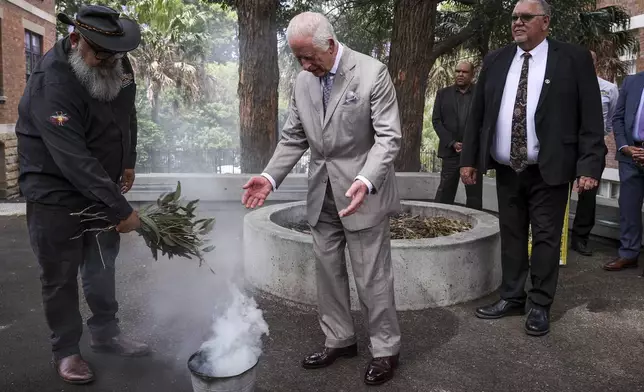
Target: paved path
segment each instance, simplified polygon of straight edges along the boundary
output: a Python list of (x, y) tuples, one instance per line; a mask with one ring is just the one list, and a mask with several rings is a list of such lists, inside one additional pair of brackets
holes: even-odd
[[(495, 296), (453, 307), (400, 313), (403, 338), (402, 364), (395, 380), (380, 388), (368, 388), (361, 382), (367, 360), (366, 340), (361, 317), (356, 315), (360, 330), (361, 357), (337, 362), (332, 368), (308, 371), (299, 366), (300, 358), (323, 342), (314, 308), (289, 306), (272, 298), (256, 297), (271, 328), (258, 374), (258, 391), (361, 391), (365, 390), (447, 392), (468, 391), (602, 391), (636, 392), (644, 390), (644, 279), (638, 277), (642, 269), (616, 273), (605, 273), (599, 268), (603, 262), (613, 256), (615, 244), (595, 244), (601, 253), (592, 258), (579, 258), (572, 252), (568, 267), (562, 269), (551, 334), (543, 338), (527, 337), (523, 331), (523, 317), (484, 322), (472, 316), (473, 309)], [(83, 336), (82, 349), (95, 368), (98, 380), (90, 386), (73, 386), (60, 382), (49, 363), (48, 331), (42, 314), (38, 266), (29, 246), (23, 217), (0, 217), (0, 392), (98, 391), (131, 392), (192, 391), (186, 360), (209, 335), (212, 310), (225, 287), (224, 276), (215, 276), (192, 261), (179, 259), (154, 261), (138, 236), (124, 235), (117, 279), (123, 329), (133, 336), (149, 342), (155, 351), (150, 358), (129, 359), (96, 355), (87, 349), (87, 333)], [(208, 206), (208, 214), (218, 218), (214, 234), (216, 247), (210, 265), (218, 271), (240, 264), (241, 218), (245, 210), (235, 203)], [(83, 301), (83, 313), (87, 317), (87, 309)]]

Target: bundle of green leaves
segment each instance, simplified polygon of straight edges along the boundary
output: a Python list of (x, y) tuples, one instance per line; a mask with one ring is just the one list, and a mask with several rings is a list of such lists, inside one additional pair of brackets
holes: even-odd
[[(204, 237), (213, 229), (215, 218), (204, 218), (198, 219), (195, 212), (200, 200), (193, 200), (184, 205), (181, 198), (181, 185), (179, 181), (175, 191), (163, 194), (158, 198), (156, 203), (144, 207), (138, 213), (141, 225), (136, 231), (142, 237), (152, 253), (153, 259), (158, 260), (159, 250), (163, 256), (167, 255), (169, 259), (175, 257), (184, 257), (190, 259), (197, 257), (202, 265), (204, 261), (204, 254), (213, 250), (215, 245), (207, 246), (207, 241)], [(90, 206), (84, 210), (70, 215), (79, 216), (82, 223), (93, 221), (102, 221), (111, 222), (108, 218), (106, 213), (102, 212), (94, 213), (89, 211), (97, 206)], [(112, 223), (106, 227), (98, 227), (86, 228), (78, 235), (71, 239), (78, 238), (88, 232), (95, 232), (97, 242), (101, 251), (99, 239), (100, 234), (116, 229), (116, 225)]]
[(213, 250), (214, 246), (206, 246), (207, 241), (203, 237), (213, 229), (215, 218), (204, 218), (198, 219), (195, 213), (199, 200), (195, 200), (183, 205), (181, 198), (181, 185), (179, 181), (176, 190), (162, 195), (158, 198), (156, 204), (147, 205), (138, 212), (141, 226), (136, 232), (142, 236), (146, 244), (151, 250), (154, 259), (158, 260), (158, 252), (171, 259), (176, 256), (191, 259), (196, 256), (203, 264), (203, 254)]

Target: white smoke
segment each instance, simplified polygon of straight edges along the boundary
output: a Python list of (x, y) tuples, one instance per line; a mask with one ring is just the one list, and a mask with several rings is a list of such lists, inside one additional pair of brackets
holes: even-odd
[(239, 375), (254, 366), (257, 362), (262, 352), (262, 334), (269, 334), (268, 326), (263, 317), (263, 312), (259, 309), (255, 300), (251, 297), (246, 296), (237, 286), (230, 285), (231, 301), (221, 312), (215, 312), (212, 328), (213, 338), (203, 343), (200, 349), (205, 356), (205, 362), (200, 370), (207, 375), (217, 377), (229, 377)]

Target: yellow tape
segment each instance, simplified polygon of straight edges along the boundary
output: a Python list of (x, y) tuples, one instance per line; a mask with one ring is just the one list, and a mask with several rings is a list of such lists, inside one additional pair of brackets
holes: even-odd
[[(571, 198), (570, 185), (569, 187), (568, 198), (565, 213), (562, 231), (560, 253), (560, 265), (567, 265), (568, 246), (569, 224), (569, 216), (570, 202)], [(531, 255), (532, 241), (531, 228), (531, 224), (529, 227), (528, 250), (529, 256)]]

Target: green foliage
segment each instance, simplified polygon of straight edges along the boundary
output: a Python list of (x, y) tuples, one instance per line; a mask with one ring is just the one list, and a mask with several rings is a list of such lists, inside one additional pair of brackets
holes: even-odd
[(238, 144), (238, 103), (236, 91), (238, 78), (236, 25), (236, 15), (233, 11), (224, 9), (219, 5), (196, 1), (168, 0), (128, 0), (124, 13), (141, 23), (143, 40), (141, 46), (130, 54), (137, 79), (137, 115), (139, 122), (138, 130), (137, 163), (146, 167), (152, 163), (154, 152), (193, 148), (233, 147)]
[(148, 164), (150, 161), (150, 152), (162, 145), (165, 138), (164, 131), (161, 127), (151, 120), (150, 113), (150, 108), (146, 99), (142, 99), (143, 95), (138, 93), (137, 100), (137, 118), (138, 122), (137, 143), (137, 166)]
[(211, 232), (215, 222), (215, 218), (207, 218), (197, 219), (196, 209), (200, 200), (194, 200), (184, 204), (181, 196), (181, 185), (179, 181), (175, 191), (163, 194), (157, 199), (157, 203), (145, 206), (138, 212), (142, 227), (135, 231), (142, 237), (151, 251), (153, 258), (157, 261), (159, 251), (170, 259), (174, 257), (182, 257), (190, 259), (197, 257), (201, 265), (204, 261), (204, 254), (213, 250), (214, 246), (206, 246), (208, 241), (203, 237)]
[(389, 0), (355, 1), (327, 0), (324, 5), (323, 10), (327, 15), (333, 25), (339, 40), (355, 50), (372, 56), (386, 63), (388, 56), (388, 48), (393, 25), (394, 2)]
[(151, 120), (149, 101), (140, 93), (137, 100), (137, 110), (144, 115), (139, 121), (138, 164), (145, 166), (151, 164), (149, 158), (153, 151), (178, 149), (195, 150), (221, 148), (234, 148), (239, 146), (238, 130), (239, 126), (238, 105), (236, 90), (238, 77), (237, 72), (237, 64), (232, 62), (224, 64), (208, 64), (207, 72), (212, 81), (212, 100), (202, 100), (188, 104), (182, 103), (177, 88), (167, 88), (160, 97), (161, 104), (159, 116), (156, 123)]
[[(238, 147), (239, 105), (237, 97), (238, 69), (238, 53), (236, 5), (245, 0), (107, 0), (104, 4), (123, 9), (125, 14), (138, 20), (143, 26), (143, 44), (132, 56), (137, 76), (138, 90), (137, 104), (139, 123), (139, 163), (147, 164), (154, 149)], [(511, 42), (510, 15), (517, 1), (511, 0), (460, 1), (447, 0), (439, 2), (435, 28), (436, 42), (432, 51), (443, 53), (431, 69), (423, 129), (423, 150), (436, 150), (437, 138), (431, 124), (431, 110), (435, 91), (453, 83), (453, 69), (458, 61), (466, 59), (478, 65), (486, 53)], [(290, 19), (299, 12), (311, 10), (325, 13), (333, 24), (339, 39), (354, 49), (373, 56), (387, 64), (393, 22), (394, 0), (279, 0), (277, 20), (280, 70), (279, 127), (286, 121), (292, 81), (300, 68), (285, 41), (285, 29)], [(614, 31), (627, 26), (630, 16), (621, 7), (609, 7), (595, 11), (595, 0), (550, 0), (553, 10), (551, 36), (564, 41), (578, 43), (596, 51), (599, 58), (598, 67), (607, 79), (617, 78), (626, 71), (626, 64), (619, 60), (619, 56), (637, 52), (637, 42), (631, 31)], [(56, 11), (73, 15), (81, 4), (80, 0), (57, 0)], [(450, 44), (459, 34), (467, 38), (464, 45)], [(473, 31), (465, 28), (474, 20), (480, 22)], [(58, 34), (66, 34), (66, 26), (58, 23)]]

